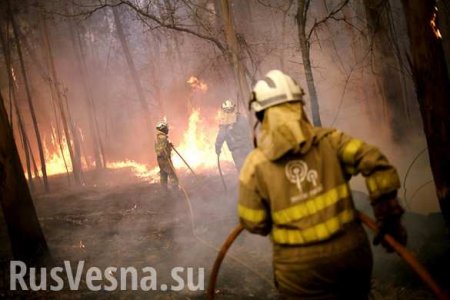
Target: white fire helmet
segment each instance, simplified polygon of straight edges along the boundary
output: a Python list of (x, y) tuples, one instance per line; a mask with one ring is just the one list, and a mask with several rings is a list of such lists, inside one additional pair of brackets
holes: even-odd
[(156, 126), (156, 128), (157, 130), (162, 132), (166, 134), (168, 134), (169, 130), (168, 123), (165, 121), (159, 121)]
[(304, 104), (303, 96), (305, 94), (303, 90), (296, 82), (296, 81), (289, 76), (278, 70), (272, 70), (267, 73), (265, 78), (257, 82), (253, 90), (249, 105), (255, 112), (259, 112), (273, 106), (288, 102), (300, 102)]
[(231, 101), (232, 100), (227, 99), (222, 103), (221, 107), (223, 111), (229, 113), (234, 112), (235, 108), (236, 108), (236, 104)]

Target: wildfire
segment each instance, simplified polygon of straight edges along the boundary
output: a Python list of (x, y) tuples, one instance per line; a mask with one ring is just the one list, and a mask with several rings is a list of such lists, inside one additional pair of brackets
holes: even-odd
[[(215, 139), (218, 131), (217, 122), (218, 115), (214, 116), (211, 121), (202, 117), (199, 110), (193, 110), (189, 118), (187, 129), (182, 137), (181, 142), (175, 145), (177, 150), (195, 171), (200, 171), (217, 168), (217, 156), (215, 152)], [(72, 173), (72, 167), (68, 145), (63, 135), (61, 142), (61, 149), (57, 140), (55, 140), (56, 134), (54, 127), (51, 137), (51, 144), (47, 145), (44, 142), (44, 152), (46, 159), (47, 175), (65, 174), (67, 164), (67, 170)], [(107, 168), (112, 169), (130, 168), (136, 177), (149, 182), (155, 182), (159, 180), (159, 167), (151, 167), (129, 159), (121, 161), (107, 162)], [(174, 165), (177, 170), (187, 170), (186, 165), (176, 153), (172, 153), (172, 160)], [(231, 154), (224, 144), (220, 158), (221, 162), (232, 162)], [(89, 169), (89, 165), (83, 164), (83, 170)], [(224, 164), (226, 165), (231, 166), (231, 164)]]
[[(65, 137), (61, 137), (61, 147), (60, 149), (59, 142), (55, 140), (56, 134), (56, 130), (52, 126), (51, 142), (51, 146), (50, 146), (43, 142), (43, 148), (45, 159), (47, 175), (50, 176), (52, 175), (63, 174), (67, 172), (67, 169), (70, 173), (72, 170), (72, 165), (70, 159), (70, 155), (69, 151)], [(39, 176), (42, 176), (42, 169), (38, 169)], [(28, 174), (24, 171), (25, 176), (28, 180)], [(49, 149), (54, 149), (53, 152)], [(34, 173), (32, 176), (34, 177)], [(62, 147), (62, 153), (61, 151)]]
[(132, 160), (123, 160), (125, 161), (108, 162), (106, 167), (112, 169), (131, 168), (135, 176), (142, 179), (147, 181), (152, 182), (156, 181), (157, 176), (159, 172), (159, 169), (157, 168), (150, 169), (145, 165)]
[[(67, 171), (71, 173), (73, 169), (71, 161), (70, 153), (68, 147), (67, 141), (64, 135), (61, 138), (61, 147), (58, 140), (56, 140), (57, 133), (55, 128), (52, 126), (52, 132), (50, 135), (50, 145), (47, 145), (47, 143), (43, 143), (43, 148), (45, 159), (47, 175), (49, 176), (61, 174), (65, 174)], [(85, 161), (81, 161), (83, 170), (89, 169), (93, 167), (93, 165), (86, 165), (86, 159), (85, 157)], [(82, 129), (78, 128), (81, 136), (83, 136)], [(42, 176), (42, 172), (43, 171), (39, 170), (39, 175)]]
[[(197, 169), (217, 168), (217, 157), (215, 151), (215, 140), (218, 128), (209, 124), (205, 120), (201, 118), (199, 110), (193, 110), (193, 111), (189, 118), (188, 128), (184, 135), (180, 144), (176, 148), (181, 155), (182, 155), (192, 168)], [(175, 154), (172, 155), (173, 163), (176, 168), (186, 168), (184, 162)], [(221, 161), (231, 161), (231, 156), (223, 146), (224, 153), (221, 156)]]
[(194, 90), (198, 90), (202, 92), (206, 92), (208, 89), (208, 88), (207, 84), (203, 82), (203, 81), (198, 78), (194, 76), (192, 76), (187, 80), (187, 84), (188, 82)]
[[(67, 143), (65, 137), (62, 138), (61, 144), (62, 152), (61, 152), (57, 141), (54, 140), (54, 139), (56, 133), (53, 127), (53, 132), (51, 140), (53, 146), (56, 150), (51, 155), (46, 145), (44, 145), (44, 151), (46, 159), (46, 167), (48, 176), (53, 175), (66, 173), (67, 170), (70, 172), (72, 171), (72, 165), (70, 159), (70, 155)], [(68, 167), (66, 171), (66, 166)]]

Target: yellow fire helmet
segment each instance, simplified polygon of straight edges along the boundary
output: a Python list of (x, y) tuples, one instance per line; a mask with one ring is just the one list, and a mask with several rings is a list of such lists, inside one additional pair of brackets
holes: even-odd
[(303, 96), (305, 94), (302, 88), (298, 85), (296, 81), (289, 76), (278, 70), (272, 70), (267, 73), (265, 78), (257, 82), (253, 90), (249, 105), (255, 112), (263, 111), (269, 107), (288, 102), (294, 102), (298, 101), (304, 104)]

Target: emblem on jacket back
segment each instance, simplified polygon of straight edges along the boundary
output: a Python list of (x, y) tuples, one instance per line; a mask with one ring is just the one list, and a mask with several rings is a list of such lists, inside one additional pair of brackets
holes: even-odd
[[(316, 195), (321, 192), (323, 189), (322, 183), (318, 182), (318, 174), (317, 170), (309, 169), (307, 163), (302, 160), (292, 160), (287, 163), (285, 167), (285, 173), (287, 178), (291, 183), (295, 184), (299, 192), (299, 194), (295, 196), (291, 197), (291, 201), (295, 202), (307, 199), (312, 197)], [(309, 182), (312, 187), (305, 190), (303, 186), (305, 182)]]

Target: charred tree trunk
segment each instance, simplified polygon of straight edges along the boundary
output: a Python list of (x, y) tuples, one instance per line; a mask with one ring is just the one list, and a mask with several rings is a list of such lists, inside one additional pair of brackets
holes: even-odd
[(42, 141), (36, 116), (30, 89), (29, 85), (28, 78), (22, 54), (21, 48), (17, 26), (10, 6), (9, 1), (7, 1), (8, 11), (13, 29), (18, 54), (22, 73), (24, 81), (27, 99), (32, 119), (36, 137), (38, 148), (41, 165), (42, 174), (44, 182), (44, 187), (46, 192), (49, 192), (49, 187), (46, 168), (45, 159), (43, 148)]
[[(53, 89), (56, 93), (56, 99), (60, 114), (64, 133), (71, 161), (73, 175), (75, 180), (75, 184), (81, 184), (82, 180), (81, 171), (82, 173), (81, 162), (79, 156), (75, 155), (72, 144), (71, 134), (69, 130), (68, 121), (67, 115), (63, 103), (63, 99), (60, 88), (58, 84), (58, 77), (55, 66), (49, 36), (47, 24), (45, 18), (41, 17), (44, 41), (45, 47), (48, 57), (50, 68), (51, 79), (53, 87)], [(62, 147), (61, 143), (61, 139), (59, 139), (60, 147)], [(57, 118), (54, 122), (58, 122)], [(63, 156), (63, 151), (61, 151)]]
[(26, 164), (26, 168), (27, 172), (29, 187), (30, 185), (30, 190), (33, 191), (34, 189), (34, 183), (32, 174), (31, 169), (31, 165), (29, 148), (28, 141), (23, 125), (18, 108), (16, 107), (16, 112), (19, 130), (23, 147)]
[(442, 33), (442, 34), (445, 38), (443, 40), (444, 50), (446, 58), (447, 64), (447, 69), (450, 70), (450, 38), (449, 40), (450, 32), (450, 0), (441, 0), (436, 2), (439, 10), (439, 15), (438, 15), (440, 22), (440, 29)]
[(437, 27), (433, 24), (437, 24), (436, 19), (436, 1), (428, 0), (402, 0), (405, 14), (410, 42), (411, 60), (411, 66), (415, 83), (417, 96), (423, 121), (423, 124), (428, 146), (428, 150), (431, 167), (441, 210), (448, 226), (450, 223), (450, 121), (450, 82), (441, 38)]
[(389, 1), (385, 0), (363, 0), (365, 8), (368, 29), (371, 39), (373, 60), (372, 65), (383, 98), (386, 102), (385, 108), (384, 117), (387, 118), (391, 128), (394, 140), (399, 140), (403, 137), (404, 129), (402, 128), (405, 116), (404, 94), (402, 89), (403, 83), (399, 71), (399, 62), (395, 52), (393, 37), (390, 36)]
[(302, 0), (298, 0), (297, 5), (297, 13), (296, 18), (298, 30), (298, 35), (300, 47), (306, 80), (309, 94), (310, 102), (312, 113), (312, 118), (314, 126), (321, 126), (320, 112), (317, 94), (315, 86), (310, 57), (310, 44), (306, 36), (306, 23), (309, 1)]
[(1, 94), (0, 95), (0, 201), (6, 223), (14, 258), (33, 264), (40, 264), (50, 257), (46, 241), (40, 226), (28, 187), (25, 178), (15, 144), (13, 134), (9, 125), (7, 115)]
[(12, 127), (13, 119), (12, 106), (14, 106), (17, 118), (18, 128), (23, 146), (27, 172), (28, 180), (31, 191), (35, 190), (34, 189), (34, 184), (31, 169), (30, 155), (28, 141), (17, 102), (17, 97), (14, 80), (12, 72), (11, 61), (11, 56), (8, 39), (9, 40), (8, 28), (6, 28), (6, 37), (4, 37), (3, 32), (0, 32), (0, 40), (3, 51), (4, 60), (7, 71), (9, 90), (10, 116), (11, 129), (13, 132), (13, 125)]

